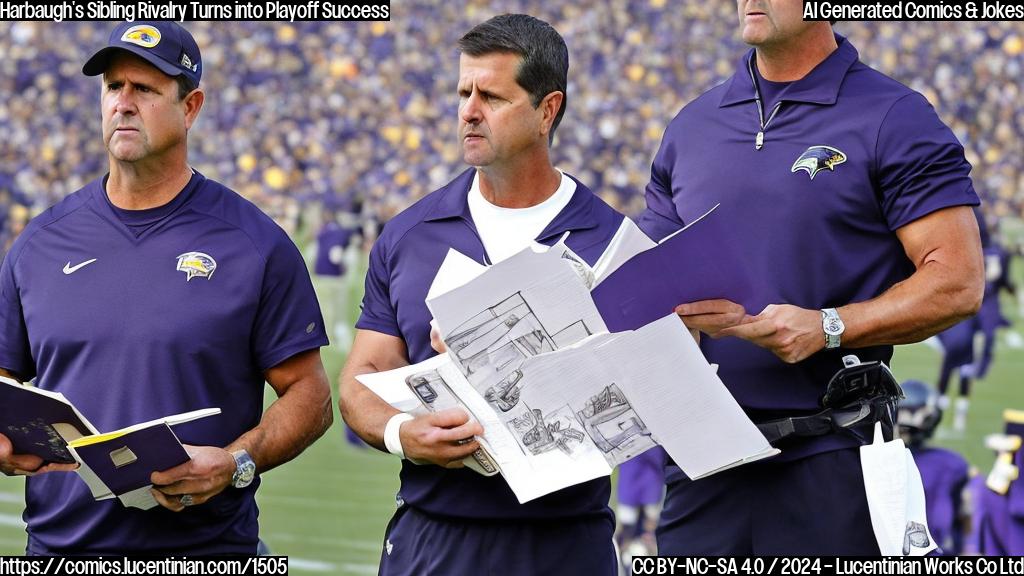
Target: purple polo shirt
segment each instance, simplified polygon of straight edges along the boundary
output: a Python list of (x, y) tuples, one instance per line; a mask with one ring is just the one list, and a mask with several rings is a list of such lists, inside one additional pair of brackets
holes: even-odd
[[(199, 408), (220, 407), (222, 414), (174, 428), (184, 444), (224, 446), (259, 423), (263, 407), (264, 371), (301, 352), (327, 345), (320, 312), (302, 256), (286, 234), (254, 205), (218, 183), (196, 174), (172, 203), (175, 208), (137, 234), (121, 220), (105, 196), (104, 179), (96, 180), (34, 219), (13, 246), (0, 271), (0, 365), (25, 377), (36, 376), (39, 387), (64, 393), (101, 432)], [(30, 552), (43, 554), (188, 553), (255, 553), (258, 529), (255, 493), (258, 482), (243, 490), (229, 488), (206, 503), (175, 513), (159, 507), (148, 511), (125, 508), (116, 500), (96, 502), (76, 473), (50, 473), (27, 479), (25, 520), (28, 526)]]
[(975, 361), (974, 342), (974, 335), (980, 328), (978, 316), (972, 316), (941, 332), (937, 336), (943, 347), (943, 363), (951, 369), (973, 365)]
[[(480, 263), (490, 263), (470, 214), (466, 198), (476, 169), (468, 169), (446, 186), (428, 195), (387, 223), (371, 251), (361, 315), (355, 327), (398, 337), (406, 342), (410, 363), (417, 363), (436, 355), (430, 344), (430, 313), (425, 303), (427, 292), (449, 249), (453, 248)], [(599, 478), (520, 505), (502, 476), (486, 477), (469, 470), (449, 470), (433, 465), (415, 465), (403, 459), (399, 499), (426, 512), (442, 516), (494, 519), (516, 518), (531, 519), (607, 513), (610, 490), (609, 478)], [(569, 203), (535, 240), (551, 246), (568, 230), (567, 245), (589, 264), (595, 264), (624, 218), (577, 181), (577, 188)]]
[[(748, 268), (756, 282), (751, 315), (774, 303), (786, 303), (813, 310), (872, 299), (915, 271), (894, 231), (929, 213), (950, 206), (979, 204), (961, 146), (921, 95), (859, 62), (855, 47), (838, 35), (839, 48), (805, 77), (786, 86), (778, 96), (781, 107), (764, 132), (763, 149), (754, 149), (760, 124), (748, 62), (754, 51), (742, 58), (735, 76), (689, 103), (669, 124), (653, 163), (651, 180), (646, 189), (647, 208), (637, 223), (653, 238), (660, 239), (720, 202), (722, 214), (734, 223), (730, 240), (743, 256), (734, 264)], [(822, 351), (793, 366), (782, 362), (770, 352), (738, 338), (704, 339), (701, 346), (709, 361), (720, 364), (719, 375), (742, 406), (758, 421), (814, 412), (830, 378), (842, 367), (841, 356), (855, 352), (862, 360), (891, 360), (892, 346)], [(832, 435), (783, 447), (782, 459), (858, 444), (858, 439), (844, 435)], [(678, 273), (686, 274), (685, 262)]]
[(339, 223), (331, 221), (325, 224), (317, 236), (317, 252), (314, 267), (314, 274), (325, 276), (340, 276), (344, 274), (345, 268), (342, 262), (335, 263), (330, 260), (330, 253), (335, 247), (343, 250), (348, 246), (354, 234), (353, 230), (342, 227)]
[(978, 314), (980, 328), (988, 334), (994, 334), (998, 328), (1011, 326), (1009, 322), (1002, 313), (999, 300), (1000, 292), (1004, 289), (1008, 290), (1011, 285), (1009, 273), (1010, 255), (1002, 245), (994, 240), (984, 248), (983, 254), (985, 259), (986, 275), (985, 289), (983, 302)]
[[(971, 494), (974, 499), (973, 506), (972, 524), (974, 532), (971, 538), (972, 543), (979, 554), (988, 556), (999, 555), (1019, 556), (1024, 554), (1024, 481), (1020, 479), (1012, 481), (1006, 494), (999, 494), (987, 488), (984, 476), (971, 481)], [(1024, 466), (1024, 454), (1018, 450), (1014, 456), (1014, 465), (1018, 467)], [(1006, 430), (1010, 435), (1021, 431)]]
[(963, 550), (963, 531), (959, 521), (962, 514), (963, 491), (968, 483), (969, 466), (966, 460), (959, 454), (948, 449), (933, 447), (912, 448), (913, 455), (921, 475), (925, 493), (929, 531), (946, 554), (961, 554)]
[(636, 507), (660, 503), (664, 495), (665, 486), (664, 467), (667, 456), (662, 446), (655, 446), (636, 457), (620, 465), (617, 486), (618, 503)]

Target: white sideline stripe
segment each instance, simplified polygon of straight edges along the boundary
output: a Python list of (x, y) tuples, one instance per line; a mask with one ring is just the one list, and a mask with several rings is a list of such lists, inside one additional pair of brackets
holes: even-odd
[(16, 527), (24, 529), (25, 528), (25, 524), (20, 515), (8, 514), (0, 514), (0, 526), (7, 526)]
[(347, 564), (341, 564), (341, 568), (346, 571), (353, 573), (364, 574), (378, 574), (378, 566), (367, 564)]
[(257, 502), (262, 506), (265, 503), (273, 502), (292, 506), (312, 508), (319, 510), (328, 509), (346, 510), (359, 509), (366, 510), (370, 506), (364, 501), (353, 501), (325, 500), (320, 498), (297, 496), (264, 495), (257, 498)]
[(311, 543), (320, 546), (331, 548), (344, 548), (349, 549), (375, 552), (379, 552), (382, 547), (382, 542), (374, 540), (358, 540), (318, 537), (282, 532), (271, 532), (263, 532), (264, 539), (270, 542), (276, 541), (291, 542), (296, 542), (300, 541), (307, 544)]
[(294, 570), (312, 572), (326, 572), (335, 573), (337, 567), (335, 564), (309, 559), (294, 557), (289, 557), (288, 562), (289, 570)]

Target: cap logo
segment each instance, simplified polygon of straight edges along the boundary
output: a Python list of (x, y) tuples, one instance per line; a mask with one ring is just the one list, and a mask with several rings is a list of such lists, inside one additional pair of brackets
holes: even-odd
[(146, 48), (153, 48), (161, 41), (161, 34), (159, 30), (152, 26), (146, 25), (138, 25), (130, 28), (122, 35), (121, 41), (137, 45)]
[(181, 66), (192, 71), (193, 72), (197, 72), (198, 64), (193, 64), (191, 60), (187, 54), (183, 53), (182, 57), (180, 62)]
[(842, 151), (830, 146), (812, 146), (805, 150), (801, 155), (794, 163), (791, 168), (791, 172), (805, 171), (809, 176), (811, 180), (821, 171), (826, 169), (830, 171), (834, 171), (835, 167), (847, 161), (847, 156)]
[(186, 280), (189, 281), (195, 277), (203, 277), (209, 280), (212, 276), (217, 266), (216, 261), (210, 256), (201, 252), (188, 252), (178, 256), (177, 265), (176, 270), (186, 273)]

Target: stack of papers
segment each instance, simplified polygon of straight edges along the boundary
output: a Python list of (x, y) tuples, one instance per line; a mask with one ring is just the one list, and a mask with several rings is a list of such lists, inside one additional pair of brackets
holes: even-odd
[[(613, 468), (659, 443), (690, 478), (696, 479), (741, 464), (777, 454), (732, 397), (673, 310), (680, 302), (711, 297), (742, 298), (742, 290), (723, 289), (737, 274), (702, 275), (707, 281), (701, 289), (688, 284), (679, 297), (666, 290), (661, 300), (672, 303), (648, 322), (656, 307), (654, 298), (642, 295), (646, 283), (625, 277), (668, 257), (681, 246), (691, 247), (680, 239), (703, 228), (700, 221), (656, 246), (627, 219), (608, 252), (592, 269), (561, 242), (549, 248), (537, 245), (486, 269), (453, 249), (442, 265), (427, 300), (448, 352), (419, 364), (381, 373), (357, 376), (358, 380), (399, 410), (420, 413), (460, 406), (483, 425), (482, 449), (466, 464), (485, 475), (500, 472), (522, 503), (566, 487), (610, 474)], [(637, 293), (652, 306), (621, 306), (623, 292)], [(609, 333), (609, 326), (637, 326)]]

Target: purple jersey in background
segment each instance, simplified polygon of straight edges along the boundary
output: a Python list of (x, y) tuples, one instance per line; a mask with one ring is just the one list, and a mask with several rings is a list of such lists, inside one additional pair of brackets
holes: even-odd
[(664, 495), (665, 484), (664, 477), (664, 467), (667, 456), (662, 446), (656, 446), (636, 457), (620, 465), (619, 470), (617, 489), (618, 503), (636, 507), (660, 503)]
[(945, 553), (958, 555), (962, 553), (964, 548), (961, 518), (963, 514), (963, 491), (968, 481), (969, 465), (961, 455), (948, 449), (933, 447), (911, 448), (922, 479), (926, 496), (928, 525), (932, 535)]
[(329, 221), (323, 227), (317, 237), (317, 250), (314, 268), (314, 274), (322, 276), (342, 276), (345, 272), (343, 253), (348, 246), (356, 232), (342, 226), (337, 221)]

